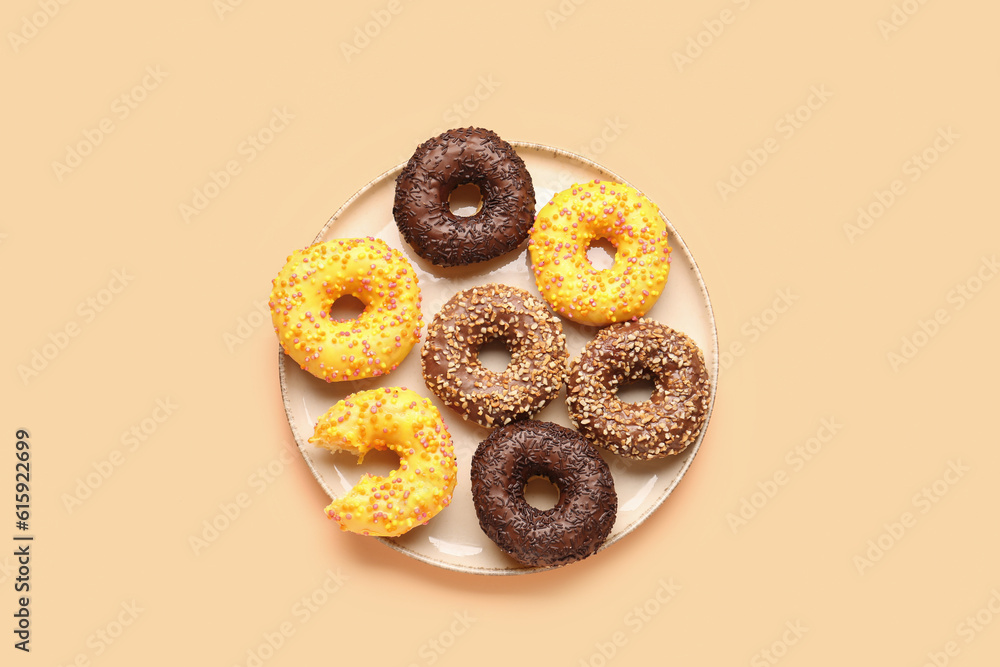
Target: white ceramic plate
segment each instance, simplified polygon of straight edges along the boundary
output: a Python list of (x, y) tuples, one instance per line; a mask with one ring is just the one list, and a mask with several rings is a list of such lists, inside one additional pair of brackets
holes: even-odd
[[(489, 430), (467, 422), (436, 399), (423, 383), (419, 349), (415, 347), (395, 371), (381, 378), (328, 384), (303, 371), (279, 349), (279, 372), (286, 413), (296, 442), (315, 478), (332, 499), (342, 496), (367, 472), (386, 474), (395, 461), (388, 456), (369, 455), (361, 466), (348, 454), (332, 454), (307, 443), (318, 419), (332, 404), (354, 392), (381, 386), (404, 386), (433, 399), (453, 436), (459, 476), (452, 504), (429, 522), (398, 538), (374, 538), (418, 560), (447, 569), (480, 574), (521, 574), (549, 569), (525, 567), (501, 552), (479, 527), (471, 496), (470, 465), (472, 455)], [(392, 216), (395, 180), (403, 164), (369, 182), (336, 212), (313, 242), (373, 235), (404, 253), (415, 267), (422, 292), (424, 321), (428, 323), (455, 292), (480, 284), (497, 282), (523, 288), (538, 296), (525, 243), (520, 250), (479, 265), (441, 269), (419, 258), (400, 236)], [(718, 348), (717, 333), (708, 293), (694, 260), (680, 236), (667, 221), (673, 260), (666, 287), (648, 316), (688, 335), (702, 348), (711, 380), (710, 417), (718, 375)], [(616, 522), (603, 550), (633, 530), (666, 500), (692, 462), (707, 428), (707, 422), (701, 438), (679, 455), (661, 461), (633, 462), (601, 450), (612, 471), (619, 503)], [(536, 144), (512, 142), (531, 174), (539, 210), (558, 191), (596, 178), (627, 182), (588, 159), (565, 151)], [(562, 320), (571, 357), (576, 357), (597, 329)], [(572, 427), (564, 404), (565, 391), (535, 419), (551, 421)], [(530, 486), (529, 500), (533, 500), (535, 485)], [(536, 496), (533, 501), (539, 504), (544, 496)]]

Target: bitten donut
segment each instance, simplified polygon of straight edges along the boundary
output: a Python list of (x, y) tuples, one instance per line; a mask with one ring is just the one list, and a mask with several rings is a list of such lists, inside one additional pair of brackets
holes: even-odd
[(325, 510), (328, 517), (337, 522), (342, 530), (377, 536), (398, 536), (418, 525), (422, 525), (450, 504), (456, 483), (456, 464), (451, 437), (437, 410), (429, 400), (406, 388), (379, 388), (355, 393), (340, 401), (321, 417), (309, 442), (332, 451), (346, 451), (359, 455), (359, 464), (370, 450), (391, 450), (400, 456), (400, 467), (383, 477), (366, 474), (347, 494), (331, 503)]
[[(485, 261), (513, 250), (525, 240), (534, 217), (535, 197), (531, 178), (522, 160), (510, 145), (491, 130), (470, 127), (448, 131), (421, 144), (397, 177), (393, 214), (400, 232), (418, 255), (438, 266), (460, 266)], [(479, 188), (482, 199), (481, 209), (469, 218), (451, 213), (449, 198), (456, 187), (473, 183)]]
[[(667, 281), (670, 265), (671, 248), (668, 243), (666, 224), (655, 204), (631, 187), (615, 182), (596, 180), (557, 193), (539, 212), (530, 233), (528, 247), (538, 290), (558, 314), (581, 324), (601, 326), (642, 316), (652, 307)], [(597, 270), (586, 256), (592, 241), (605, 238), (617, 248), (612, 268)]]
[[(494, 427), (534, 415), (557, 396), (564, 382), (568, 361), (568, 350), (560, 321), (547, 308), (543, 302), (524, 290), (501, 284), (487, 284), (459, 292), (446, 303), (428, 326), (427, 336), (421, 352), (423, 373), (427, 387), (446, 404), (467, 419), (486, 427)], [(480, 363), (478, 356), (481, 346), (497, 338), (504, 340), (512, 360), (502, 373), (493, 372)]]
[[(532, 566), (560, 565), (582, 559), (594, 554), (610, 533), (616, 519), (617, 499), (609, 467), (592, 446), (576, 432), (550, 422), (522, 421), (494, 430), (478, 447), (472, 461), (472, 489), (474, 504), (481, 528), (501, 549), (520, 562)], [(545, 477), (559, 489), (559, 499), (554, 508), (539, 511), (524, 499), (524, 486), (534, 476)]]
[[(363, 379), (383, 375), (396, 368), (418, 340), (423, 323), (420, 308), (421, 297), (416, 273), (404, 255), (380, 240), (369, 237), (333, 240), (294, 251), (274, 281), (269, 303), (274, 327), (283, 350), (306, 371), (328, 382)], [(346, 295), (354, 296), (366, 305), (358, 318), (343, 321), (335, 319), (328, 309), (339, 298)]]
[[(660, 458), (679, 453), (698, 438), (706, 420), (709, 406), (709, 380), (701, 350), (688, 336), (652, 320), (641, 319), (612, 325), (599, 331), (595, 338), (585, 346), (580, 356), (571, 363), (567, 386), (567, 408), (575, 426), (593, 443), (625, 457), (640, 460)], [(655, 388), (648, 401), (633, 404), (621, 401), (615, 394), (621, 386), (637, 379), (652, 380)]]

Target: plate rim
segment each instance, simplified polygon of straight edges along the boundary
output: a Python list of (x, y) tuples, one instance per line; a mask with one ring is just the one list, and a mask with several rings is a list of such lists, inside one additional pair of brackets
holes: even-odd
[[(631, 533), (667, 500), (691, 466), (709, 429), (718, 387), (719, 365), (719, 342), (714, 310), (707, 286), (697, 263), (687, 244), (661, 209), (657, 206), (675, 245), (680, 247), (690, 262), (703, 297), (710, 325), (713, 360), (711, 365), (709, 401), (704, 425), (697, 440), (679, 454), (688, 456), (674, 477), (655, 501), (620, 532), (604, 541), (594, 554), (599, 553)], [(470, 574), (501, 576), (529, 574), (560, 568), (571, 563), (553, 565), (506, 568), (489, 568), (443, 562), (399, 545), (390, 538), (375, 536), (378, 541), (411, 558), (443, 569)], [(337, 497), (319, 474), (306, 450), (293, 415), (286, 378), (285, 361), (287, 356), (278, 342), (278, 370), (284, 410), (293, 437), (303, 459), (314, 478), (332, 500)], [(525, 148), (574, 160), (615, 180), (643, 192), (621, 176), (587, 157), (556, 147), (534, 142), (509, 141), (516, 148)], [(367, 192), (402, 170), (407, 162), (402, 162), (378, 175), (360, 188), (338, 208), (317, 233), (310, 245), (320, 242), (330, 228), (355, 201)]]

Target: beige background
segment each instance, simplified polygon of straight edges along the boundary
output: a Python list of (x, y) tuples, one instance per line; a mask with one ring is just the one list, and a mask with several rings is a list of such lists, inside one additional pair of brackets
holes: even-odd
[[(5, 107), (0, 276), (5, 289), (3, 401), (2, 554), (12, 553), (14, 431), (29, 428), (32, 446), (32, 653), (22, 654), (4, 629), (3, 664), (253, 665), (307, 664), (649, 664), (654, 659), (704, 665), (956, 664), (991, 665), (1000, 651), (1000, 541), (997, 536), (996, 329), (1000, 285), (988, 260), (1000, 250), (996, 213), (1000, 52), (995, 2), (748, 2), (506, 2), (502, 13), (461, 2), (268, 3), (255, 1), (159, 3), (11, 0), (2, 12)], [(430, 568), (372, 541), (337, 533), (321, 514), (325, 498), (294, 451), (280, 400), (274, 335), (255, 313), (289, 250), (306, 244), (347, 197), (440, 129), (469, 124), (583, 153), (630, 179), (658, 203), (690, 245), (711, 290), (724, 357), (714, 418), (695, 464), (665, 505), (640, 529), (600, 555), (568, 568), (527, 577), (480, 578)], [(247, 506), (198, 554), (188, 540), (241, 498)], [(13, 557), (0, 555), (0, 607), (8, 629), (15, 606)], [(182, 212), (231, 160), (238, 170), (197, 215)], [(78, 505), (65, 502), (96, 470), (113, 471)], [(892, 204), (852, 237), (860, 206), (877, 211), (898, 179)], [(245, 141), (274, 122), (273, 141), (253, 156)], [(819, 435), (828, 440), (808, 463), (793, 452)], [(724, 198), (719, 188), (737, 169), (753, 174)], [(69, 171), (58, 166), (80, 144), (87, 154)], [(761, 505), (744, 525), (735, 522), (744, 500)], [(922, 171), (911, 158), (925, 151), (935, 162)], [(301, 597), (325, 601), (305, 614)], [(666, 603), (662, 584), (681, 586)]]

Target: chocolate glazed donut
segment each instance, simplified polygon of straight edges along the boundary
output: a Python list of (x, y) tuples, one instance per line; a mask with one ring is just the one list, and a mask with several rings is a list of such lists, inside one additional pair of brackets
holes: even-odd
[[(564, 383), (569, 355), (560, 320), (550, 312), (544, 303), (525, 290), (501, 284), (492, 283), (457, 292), (443, 307), (428, 326), (426, 339), (420, 351), (425, 384), (441, 400), (464, 417), (486, 427), (505, 425), (518, 419), (531, 417), (555, 399)], [(497, 338), (502, 339), (511, 355), (511, 360), (504, 372), (496, 373), (482, 365), (478, 357), (481, 346)]]
[[(610, 533), (616, 519), (617, 499), (610, 470), (595, 448), (576, 432), (550, 422), (522, 421), (495, 430), (479, 445), (472, 460), (472, 489), (474, 504), (481, 528), (501, 549), (520, 562), (532, 566), (560, 565), (586, 558), (596, 552)], [(560, 490), (559, 500), (553, 509), (540, 510), (527, 503), (523, 494), (526, 483), (534, 476), (546, 477)]]
[[(523, 162), (510, 145), (490, 130), (472, 127), (448, 131), (421, 144), (397, 177), (393, 215), (402, 236), (421, 257), (439, 266), (460, 266), (489, 260), (512, 250), (525, 241), (534, 220), (535, 196), (531, 178)], [(479, 189), (483, 200), (481, 209), (474, 215), (466, 217), (456, 215), (450, 211), (449, 198), (456, 187), (474, 183)]]
[[(601, 330), (584, 348), (580, 357), (572, 362), (567, 383), (567, 408), (574, 423), (590, 441), (615, 453), (636, 460), (656, 459), (679, 453), (698, 438), (706, 420), (709, 397), (709, 381), (701, 350), (689, 337), (653, 320), (641, 319), (611, 325)], [(616, 395), (618, 387), (637, 379), (653, 380), (654, 390), (649, 400), (635, 404), (623, 402)]]

